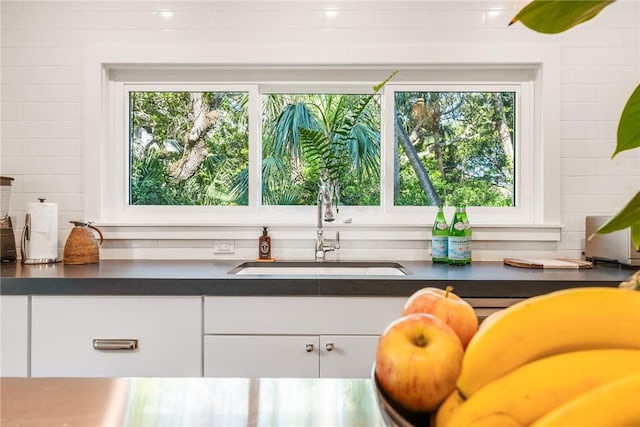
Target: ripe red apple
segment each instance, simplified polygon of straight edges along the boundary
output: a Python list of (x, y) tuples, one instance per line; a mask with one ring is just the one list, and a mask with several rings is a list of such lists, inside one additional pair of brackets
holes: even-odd
[(396, 402), (406, 409), (421, 412), (433, 411), (456, 388), (456, 381), (459, 375), (464, 351), (458, 336), (447, 324), (430, 314), (412, 314), (400, 318), (390, 324), (382, 334), (379, 340), (376, 355), (375, 374), (381, 388)]
[(464, 348), (466, 348), (469, 342), (478, 329), (478, 319), (473, 308), (469, 303), (452, 292), (453, 288), (451, 286), (447, 286), (446, 290), (433, 287), (427, 287), (417, 291), (408, 299), (402, 311), (402, 315), (417, 313), (423, 313), (432, 314), (449, 325), (456, 333), (460, 339)]

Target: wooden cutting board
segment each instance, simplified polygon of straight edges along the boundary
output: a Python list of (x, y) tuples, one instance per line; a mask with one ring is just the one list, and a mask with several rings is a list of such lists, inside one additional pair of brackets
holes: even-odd
[(509, 258), (504, 258), (504, 264), (516, 267), (538, 269), (579, 269), (592, 268), (592, 262), (575, 259), (563, 258), (533, 258), (529, 259)]

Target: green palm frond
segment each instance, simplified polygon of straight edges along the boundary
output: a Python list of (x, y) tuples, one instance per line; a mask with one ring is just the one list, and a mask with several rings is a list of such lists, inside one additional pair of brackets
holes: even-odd
[(277, 120), (272, 138), (275, 155), (282, 155), (287, 154), (292, 158), (298, 159), (301, 157), (300, 138), (299, 129), (303, 128), (310, 129), (319, 129), (318, 121), (307, 105), (303, 101), (295, 104), (289, 104), (285, 106)]

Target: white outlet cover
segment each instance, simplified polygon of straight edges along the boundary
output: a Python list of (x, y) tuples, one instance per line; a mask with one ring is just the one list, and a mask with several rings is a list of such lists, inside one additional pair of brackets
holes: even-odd
[(235, 251), (235, 246), (234, 241), (216, 241), (218, 240), (214, 241), (214, 253), (217, 254), (225, 254), (234, 253)]

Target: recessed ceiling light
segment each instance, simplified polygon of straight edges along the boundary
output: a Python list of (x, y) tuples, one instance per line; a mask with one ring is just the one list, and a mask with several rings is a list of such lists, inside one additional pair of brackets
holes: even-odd
[(333, 9), (329, 9), (325, 10), (325, 16), (330, 17), (335, 17), (337, 14), (337, 10)]

